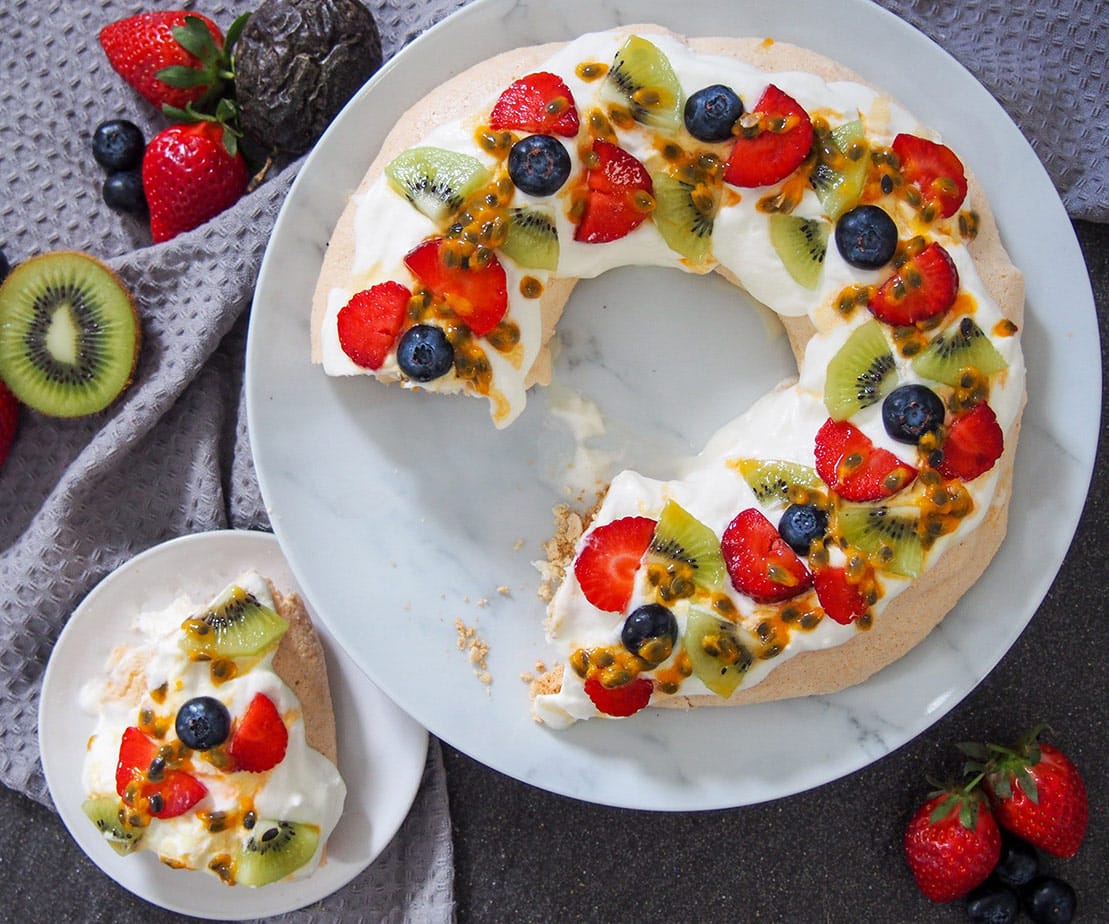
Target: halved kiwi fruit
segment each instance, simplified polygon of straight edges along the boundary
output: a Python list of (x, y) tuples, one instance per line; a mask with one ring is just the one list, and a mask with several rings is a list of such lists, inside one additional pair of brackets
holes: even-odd
[(530, 207), (518, 207), (509, 210), (506, 238), (500, 247), (501, 252), (523, 267), (553, 271), (557, 269), (560, 251), (557, 229), (554, 219), (547, 210)]
[(826, 221), (787, 214), (775, 213), (768, 216), (769, 238), (771, 243), (789, 274), (800, 286), (811, 289), (817, 288), (826, 254), (830, 227)]
[(655, 204), (653, 219), (663, 239), (671, 249), (687, 259), (693, 267), (704, 266), (712, 256), (711, 237), (715, 218), (721, 198), (721, 186), (707, 183), (689, 184), (678, 179), (665, 170), (652, 173)]
[(736, 459), (735, 460), (732, 464), (753, 491), (759, 503), (764, 506), (785, 505), (791, 503), (790, 492), (793, 487), (814, 488), (822, 484), (814, 468), (784, 460)]
[(82, 804), (82, 810), (117, 854), (126, 855), (132, 852), (138, 847), (143, 835), (142, 829), (133, 827), (121, 819), (121, 803), (118, 798), (107, 796), (88, 798)]
[(846, 420), (862, 409), (881, 401), (897, 383), (896, 366), (892, 351), (878, 321), (871, 319), (857, 327), (848, 337), (844, 344), (828, 363), (824, 397), (825, 404), (832, 419), (839, 421)]
[(244, 843), (237, 856), (235, 878), (238, 884), (253, 887), (263, 886), (285, 878), (310, 861), (316, 851), (319, 841), (319, 830), (317, 826), (298, 822), (260, 820), (255, 825), (250, 836)]
[(695, 586), (710, 588), (722, 582), (727, 574), (720, 547), (720, 540), (710, 528), (695, 518), (678, 503), (670, 499), (663, 507), (647, 552), (648, 579), (656, 589), (661, 599), (666, 602), (693, 595)]
[(920, 510), (914, 506), (897, 506), (845, 504), (838, 509), (838, 529), (848, 544), (862, 552), (878, 567), (902, 576), (913, 578), (919, 577), (923, 562), (923, 546), (920, 534)]
[(98, 260), (81, 252), (55, 251), (32, 257), (15, 268), (0, 287), (0, 376), (21, 402), (44, 414), (57, 417), (76, 417), (97, 413), (111, 404), (131, 381), (138, 355), (141, 336), (139, 320), (131, 295), (113, 271)]
[(834, 220), (843, 212), (858, 203), (865, 185), (869, 159), (869, 151), (862, 122), (858, 119), (838, 126), (818, 140), (816, 161), (810, 176), (810, 181), (828, 216)]
[(639, 36), (632, 35), (618, 51), (602, 85), (602, 98), (611, 103), (626, 106), (634, 120), (651, 127), (673, 132), (682, 127), (684, 102), (680, 83), (666, 55), (653, 43)]
[(751, 650), (741, 637), (741, 631), (733, 624), (721, 619), (709, 611), (695, 607), (690, 607), (683, 637), (683, 644), (695, 676), (712, 692), (724, 698), (729, 697), (739, 685), (753, 662), (754, 658)]
[(912, 360), (913, 369), (924, 378), (952, 386), (959, 385), (963, 369), (971, 367), (985, 377), (1007, 368), (1007, 362), (974, 320), (965, 315), (958, 323), (940, 333)]
[(386, 166), (384, 172), (387, 180), (396, 192), (404, 196), (422, 213), (437, 223), (444, 224), (463, 204), (470, 195), (491, 181), (490, 173), (478, 159), (468, 155), (431, 146), (421, 146), (404, 150)]
[(275, 611), (242, 586), (233, 583), (223, 590), (207, 608), (192, 616), (183, 623), (184, 637), (181, 644), (193, 657), (209, 659), (247, 657), (258, 655), (280, 640), (288, 628), (288, 623)]

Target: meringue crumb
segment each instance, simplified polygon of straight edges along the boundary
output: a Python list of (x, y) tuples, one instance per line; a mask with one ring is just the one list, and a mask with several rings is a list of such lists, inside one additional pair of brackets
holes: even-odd
[(497, 586), (496, 592), (500, 595), (505, 596), (510, 596), (510, 590), (508, 586), (504, 585)]
[(525, 542), (524, 538), (520, 538), (515, 541), (513, 547), (513, 551), (518, 551), (524, 546)]
[(468, 660), (474, 667), (474, 675), (484, 684), (489, 685), (492, 681), (492, 677), (487, 668), (488, 644), (477, 636), (475, 627), (466, 625), (459, 617), (455, 622), (456, 634), (456, 645), (458, 649), (467, 651)]

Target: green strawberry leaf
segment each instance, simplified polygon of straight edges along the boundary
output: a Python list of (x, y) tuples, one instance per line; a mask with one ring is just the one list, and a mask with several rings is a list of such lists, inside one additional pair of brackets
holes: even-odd
[(229, 57), (241, 34), (251, 14), (249, 11), (236, 18), (226, 32), (224, 42), (224, 52)]
[(207, 27), (199, 17), (186, 15), (184, 25), (175, 27), (171, 31), (173, 36), (184, 49), (207, 65), (220, 57), (221, 53)]
[(157, 71), (155, 75), (157, 79), (173, 87), (180, 88), (188, 88), (208, 85), (211, 81), (211, 76), (204, 70), (184, 65), (171, 65)]

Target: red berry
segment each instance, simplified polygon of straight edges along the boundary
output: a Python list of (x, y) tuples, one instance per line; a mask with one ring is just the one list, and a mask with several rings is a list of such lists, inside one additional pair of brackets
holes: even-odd
[(869, 299), (868, 308), (876, 318), (892, 326), (908, 326), (934, 317), (948, 310), (954, 304), (960, 284), (957, 269), (946, 249), (937, 243), (931, 243), (915, 256), (910, 258), (890, 275)]
[(821, 606), (829, 617), (836, 622), (845, 625), (852, 622), (867, 611), (868, 603), (856, 584), (851, 583), (848, 579), (845, 569), (836, 567), (825, 567), (813, 573), (813, 584)]
[(514, 129), (534, 133), (553, 134), (569, 137), (577, 136), (579, 126), (579, 117), (571, 91), (560, 77), (552, 73), (537, 72), (518, 79), (503, 92), (491, 111), (489, 124), (494, 130)]
[(758, 133), (750, 137), (740, 135), (729, 157), (724, 177), (725, 181), (738, 187), (756, 187), (776, 183), (793, 173), (804, 161), (811, 149), (814, 135), (811, 119), (798, 102), (772, 84), (766, 89), (750, 115), (741, 118), (741, 124), (758, 117)]
[(948, 217), (956, 213), (967, 195), (967, 184), (963, 164), (954, 152), (944, 145), (910, 134), (902, 133), (895, 137), (892, 147), (900, 162), (901, 174), (906, 183), (916, 187), (921, 194), (925, 205), (934, 205), (940, 217)]
[(405, 257), (405, 263), (423, 286), (435, 296), (445, 301), (477, 337), (485, 336), (499, 324), (507, 309), (507, 284), (504, 269), (494, 255), (485, 266), (449, 265), (444, 261), (445, 238), (432, 238), (419, 245)]
[(227, 749), (228, 756), (232, 759), (232, 766), (235, 770), (261, 772), (271, 769), (284, 759), (288, 741), (288, 731), (282, 718), (272, 700), (263, 693), (257, 693), (236, 726)]
[(584, 687), (585, 691), (600, 712), (614, 717), (628, 717), (648, 705), (653, 689), (653, 683), (648, 678), (638, 677), (623, 686), (609, 688), (604, 686), (596, 676), (590, 676), (585, 682)]
[(585, 538), (574, 564), (574, 573), (588, 601), (600, 609), (612, 612), (623, 612), (631, 599), (637, 570), (654, 534), (657, 521), (644, 517), (624, 517), (596, 527)]
[(1004, 436), (995, 414), (987, 403), (983, 402), (953, 420), (942, 445), (942, 460), (937, 470), (946, 478), (970, 481), (991, 469), (1003, 453), (1004, 445)]
[(5, 462), (18, 429), (19, 419), (19, 402), (4, 382), (0, 381), (0, 467)]
[(904, 848), (909, 867), (921, 891), (934, 902), (946, 902), (964, 896), (986, 879), (995, 867), (1000, 855), (1001, 838), (997, 825), (988, 807), (978, 794), (958, 791), (947, 791), (934, 796), (915, 812), (905, 832)]
[(877, 500), (888, 497), (905, 487), (916, 477), (918, 471), (887, 450), (875, 447), (867, 436), (847, 421), (836, 421), (829, 419), (816, 434), (815, 455), (817, 473), (834, 492), (844, 499), (857, 502)]
[(624, 237), (641, 224), (647, 217), (653, 205), (653, 184), (646, 168), (633, 156), (616, 145), (597, 138), (592, 145), (592, 159), (596, 162), (586, 170), (586, 186), (584, 211), (575, 232), (575, 239), (588, 243), (603, 243)]
[(392, 348), (405, 319), (411, 294), (407, 288), (397, 282), (389, 281), (356, 293), (338, 313), (337, 320), (339, 342), (344, 352), (358, 365), (374, 370), (379, 369)]
[(122, 737), (116, 772), (116, 792), (129, 805), (146, 808), (153, 817), (172, 818), (182, 814), (202, 799), (207, 793), (206, 787), (188, 772), (175, 768), (165, 769), (151, 777), (151, 765), (157, 756), (158, 748), (138, 727), (127, 727)]
[(732, 583), (736, 590), (749, 596), (758, 602), (769, 603), (783, 601), (799, 594), (812, 586), (812, 576), (803, 562), (782, 538), (772, 523), (757, 508), (749, 508), (739, 513), (725, 529), (721, 542), (721, 551)]

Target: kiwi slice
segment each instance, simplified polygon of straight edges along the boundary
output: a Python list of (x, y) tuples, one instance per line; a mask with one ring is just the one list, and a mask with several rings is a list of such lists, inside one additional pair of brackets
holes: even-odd
[(490, 182), (490, 174), (480, 161), (471, 156), (435, 147), (423, 146), (406, 149), (385, 167), (384, 173), (391, 186), (422, 213), (439, 224), (445, 224), (471, 194)]
[(824, 397), (825, 404), (832, 419), (839, 421), (846, 420), (862, 409), (878, 402), (890, 392), (897, 382), (896, 366), (892, 352), (878, 321), (871, 319), (856, 328), (849, 336), (844, 344), (828, 363)]
[(682, 125), (684, 101), (680, 83), (666, 55), (655, 45), (642, 37), (632, 35), (617, 52), (603, 84), (601, 94), (605, 101), (627, 107), (635, 121), (648, 126), (675, 133)]
[(310, 861), (315, 854), (319, 841), (319, 828), (315, 825), (286, 821), (263, 821), (257, 822), (250, 835), (239, 851), (236, 864), (236, 880), (238, 884), (254, 887), (263, 886), (285, 878)]
[(742, 640), (740, 632), (734, 624), (721, 619), (709, 611), (695, 607), (690, 607), (683, 637), (683, 644), (689, 657), (693, 673), (710, 691), (724, 698), (729, 697), (739, 685), (754, 660), (750, 647)]
[(827, 249), (830, 225), (821, 219), (812, 219), (787, 214), (775, 213), (768, 216), (770, 241), (789, 274), (801, 286), (808, 289), (815, 289), (819, 281)]
[(959, 385), (962, 370), (971, 366), (985, 377), (1007, 368), (1007, 362), (978, 325), (968, 316), (964, 316), (958, 323), (940, 333), (911, 361), (915, 372), (925, 378), (951, 386)]
[(122, 856), (131, 853), (138, 847), (143, 835), (143, 831), (126, 823), (121, 817), (121, 803), (119, 799), (108, 796), (88, 798), (82, 804), (82, 809), (116, 853)]
[(761, 505), (766, 506), (786, 505), (792, 502), (790, 492), (793, 487), (814, 488), (821, 484), (815, 469), (797, 463), (784, 460), (763, 460), (746, 458), (735, 460), (734, 466), (750, 487)]
[(920, 521), (919, 510), (914, 506), (855, 505), (845, 503), (838, 511), (839, 530), (849, 545), (866, 554), (876, 566), (906, 577), (915, 578), (919, 576), (923, 560), (923, 547), (919, 531)]
[(242, 586), (233, 583), (223, 590), (207, 608), (187, 619), (182, 626), (184, 631), (183, 648), (195, 657), (207, 659), (247, 657), (259, 654), (280, 640), (288, 628), (287, 622), (275, 611)]
[(647, 552), (648, 577), (655, 585), (664, 601), (692, 595), (694, 585), (710, 588), (724, 581), (726, 570), (718, 538), (712, 530), (693, 516), (675, 501), (669, 500), (662, 509)]
[(499, 250), (522, 267), (555, 271), (558, 264), (560, 249), (555, 221), (547, 210), (529, 207), (510, 208), (508, 215), (508, 227), (506, 237)]
[(702, 266), (710, 260), (712, 253), (712, 234), (715, 216), (721, 200), (721, 189), (719, 185), (700, 183), (694, 185), (681, 181), (664, 170), (651, 175), (656, 205), (653, 214), (653, 219), (667, 245), (695, 266)]
[(78, 252), (58, 251), (31, 257), (11, 272), (0, 288), (0, 377), (23, 403), (44, 414), (57, 417), (77, 417), (99, 412), (112, 403), (130, 382), (140, 349), (140, 323), (130, 294), (112, 270), (93, 257)]
[(817, 143), (817, 158), (810, 175), (810, 181), (827, 215), (834, 220), (841, 214), (859, 201), (865, 185), (869, 158), (869, 151), (862, 122), (858, 119), (838, 126)]

